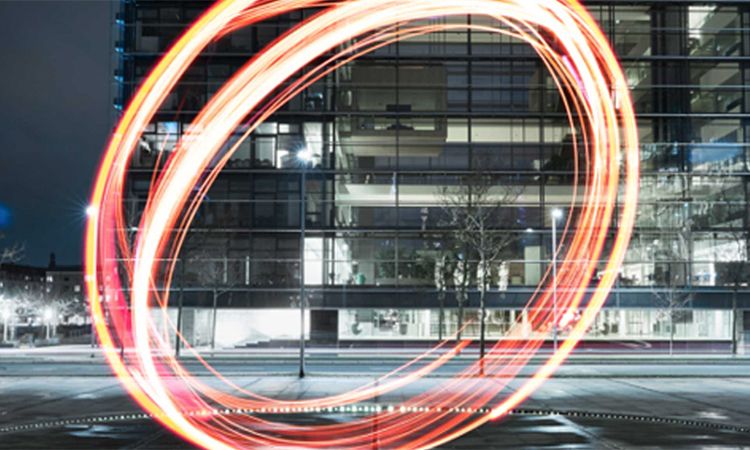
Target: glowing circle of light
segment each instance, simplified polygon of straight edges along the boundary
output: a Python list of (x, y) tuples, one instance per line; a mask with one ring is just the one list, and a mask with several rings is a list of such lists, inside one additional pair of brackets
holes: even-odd
[[(440, 445), (508, 412), (531, 394), (566, 358), (591, 325), (612, 286), (633, 230), (638, 189), (638, 144), (635, 117), (626, 81), (616, 58), (594, 20), (576, 0), (352, 0), (331, 3), (309, 0), (230, 0), (216, 3), (181, 36), (147, 77), (124, 112), (105, 152), (91, 198), (85, 250), (86, 280), (94, 326), (109, 364), (131, 395), (145, 411), (181, 437), (205, 448), (370, 448), (375, 440), (381, 447), (426, 448)], [(444, 364), (469, 343), (463, 340), (452, 348), (448, 341), (372, 383), (338, 395), (297, 401), (272, 399), (235, 385), (199, 358), (229, 389), (225, 391), (206, 384), (186, 371), (172, 354), (169, 337), (160, 331), (150, 309), (156, 306), (165, 322), (172, 325), (166, 312), (169, 285), (186, 232), (204, 195), (239, 143), (228, 145), (230, 133), (246, 122), (246, 136), (294, 95), (336, 68), (365, 53), (402, 39), (432, 32), (467, 28), (503, 34), (525, 41), (539, 54), (561, 93), (569, 123), (574, 130), (578, 119), (587, 163), (580, 212), (576, 218), (569, 217), (563, 231), (557, 281), (559, 316), (573, 324), (567, 337), (534, 376), (506, 396), (505, 386), (542, 344), (539, 338), (522, 343), (502, 339), (488, 352), (482, 368), (490, 374), (503, 376), (490, 383), (473, 377), (479, 366), (478, 361), (459, 375), (404, 402), (398, 410), (356, 406), (414, 382)], [(147, 201), (138, 227), (126, 223), (122, 202), (126, 175), (141, 133), (192, 62), (212, 41), (241, 28), (293, 10), (318, 6), (321, 10), (270, 44), (229, 79), (200, 112), (171, 155), (159, 157)], [(343, 410), (364, 413), (349, 422), (333, 425), (303, 426), (271, 421), (265, 414)], [(551, 330), (551, 282), (547, 275), (527, 304), (528, 319), (534, 330)], [(604, 273), (591, 295), (584, 299), (613, 220), (618, 189), (623, 189), (618, 227)], [(459, 17), (468, 15), (492, 18), (503, 27), (477, 23), (416, 24), (437, 17)], [(284, 88), (279, 85), (310, 65), (312, 69)], [(571, 311), (581, 309), (580, 319), (571, 320)], [(335, 56), (315, 63), (331, 51)], [(117, 348), (128, 349), (123, 359)]]

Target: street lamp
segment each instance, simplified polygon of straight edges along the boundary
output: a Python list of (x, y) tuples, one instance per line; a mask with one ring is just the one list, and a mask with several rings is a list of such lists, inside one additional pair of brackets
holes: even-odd
[(312, 151), (306, 148), (301, 148), (297, 153), (297, 158), (302, 162), (306, 169), (306, 165), (310, 163), (313, 159), (314, 155)]
[(9, 327), (9, 323), (12, 316), (11, 306), (9, 301), (6, 303), (4, 298), (0, 297), (0, 301), (3, 305), (2, 310), (0, 313), (2, 315), (3, 325), (3, 342), (8, 342), (10, 338)]
[(92, 205), (88, 205), (85, 210), (85, 213), (87, 217), (91, 217), (95, 215), (97, 211), (96, 207)]
[(305, 288), (305, 242), (306, 210), (306, 178), (308, 166), (313, 160), (313, 155), (312, 151), (306, 148), (302, 148), (297, 153), (297, 159), (302, 163), (301, 183), (300, 216), (301, 225), (300, 236), (300, 285), (299, 298), (300, 320), (300, 337), (299, 344), (300, 348), (299, 359), (299, 378), (305, 377), (305, 299), (306, 295)]
[(50, 335), (50, 328), (53, 318), (54, 312), (51, 307), (46, 307), (43, 313), (43, 319), (45, 324), (46, 330), (46, 339), (49, 340), (51, 336)]
[(558, 328), (557, 305), (557, 250), (558, 252), (557, 243), (557, 221), (562, 218), (563, 214), (562, 210), (558, 209), (554, 209), (551, 214), (552, 218), (552, 234), (553, 282), (553, 348), (556, 353), (558, 346)]

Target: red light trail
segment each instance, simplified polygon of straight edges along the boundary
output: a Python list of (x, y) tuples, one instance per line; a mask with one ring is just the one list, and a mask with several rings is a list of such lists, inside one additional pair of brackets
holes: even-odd
[[(602, 31), (577, 0), (347, 0), (331, 2), (312, 0), (229, 0), (216, 3), (179, 38), (147, 77), (126, 108), (106, 150), (92, 194), (92, 213), (87, 224), (85, 255), (87, 286), (95, 328), (109, 364), (132, 396), (144, 410), (181, 437), (201, 447), (215, 449), (256, 448), (371, 448), (375, 439), (384, 448), (433, 448), (506, 414), (530, 395), (567, 357), (590, 326), (613, 285), (633, 230), (638, 190), (638, 144), (635, 117), (625, 77)], [(190, 374), (172, 354), (170, 342), (151, 317), (151, 308), (158, 307), (167, 324), (168, 288), (184, 237), (203, 197), (240, 142), (225, 148), (231, 134), (242, 124), (248, 125), (244, 138), (286, 102), (326, 74), (364, 54), (403, 39), (429, 33), (467, 28), (506, 35), (526, 42), (539, 54), (561, 93), (571, 130), (580, 129), (581, 150), (573, 139), (575, 150), (584, 152), (587, 165), (579, 214), (568, 217), (559, 248), (566, 249), (559, 268), (557, 309), (567, 322), (582, 307), (563, 343), (538, 371), (511, 394), (504, 388), (541, 345), (542, 340), (500, 340), (485, 356), (484, 371), (494, 377), (492, 384), (476, 377), (479, 361), (453, 378), (403, 402), (403, 408), (363, 409), (364, 415), (340, 424), (310, 426), (273, 421), (263, 413), (340, 411), (409, 385), (444, 364), (470, 342), (438, 344), (439, 357), (427, 359), (430, 352), (370, 384), (334, 396), (293, 401), (269, 398), (233, 384), (200, 358), (225, 386), (227, 391), (206, 384)], [(152, 187), (134, 240), (127, 237), (122, 201), (126, 174), (141, 133), (188, 68), (208, 44), (236, 30), (294, 10), (312, 7), (320, 11), (275, 40), (238, 70), (207, 103), (154, 176)], [(551, 281), (548, 273), (525, 307), (533, 330), (551, 330)], [(614, 240), (603, 275), (584, 303), (584, 290), (590, 283), (615, 216), (618, 189), (622, 198)], [(443, 23), (423, 24), (428, 19), (469, 16), (492, 18), (492, 24)], [(122, 343), (129, 353), (122, 359), (116, 349)]]

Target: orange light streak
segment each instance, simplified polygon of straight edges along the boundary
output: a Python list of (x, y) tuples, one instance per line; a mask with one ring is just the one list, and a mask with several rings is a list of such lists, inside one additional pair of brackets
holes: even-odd
[[(329, 3), (315, 0), (225, 0), (214, 5), (189, 28), (159, 62), (133, 97), (107, 147), (90, 200), (96, 211), (87, 224), (85, 253), (86, 281), (95, 328), (107, 360), (132, 397), (166, 427), (197, 446), (214, 449), (255, 448), (271, 446), (293, 448), (370, 448), (374, 439), (383, 447), (428, 448), (443, 444), (511, 411), (552, 375), (585, 334), (607, 297), (633, 231), (638, 190), (638, 142), (633, 108), (624, 74), (603, 33), (577, 0), (349, 0)], [(373, 399), (414, 382), (440, 367), (470, 342), (464, 341), (427, 363), (431, 351), (368, 385), (329, 397), (292, 401), (276, 400), (236, 386), (200, 359), (229, 388), (227, 392), (208, 386), (191, 375), (172, 354), (168, 337), (153, 321), (149, 310), (156, 305), (167, 320), (168, 290), (180, 248), (202, 198), (239, 144), (224, 148), (229, 136), (253, 111), (244, 138), (288, 100), (325, 75), (365, 53), (408, 37), (459, 28), (501, 33), (525, 41), (537, 51), (560, 91), (571, 128), (579, 120), (587, 167), (580, 214), (568, 217), (559, 248), (566, 248), (557, 279), (560, 317), (580, 307), (612, 223), (621, 175), (624, 188), (615, 239), (601, 280), (561, 346), (529, 380), (511, 394), (503, 390), (540, 346), (542, 340), (498, 340), (483, 362), (486, 373), (500, 377), (495, 384), (476, 378), (479, 361), (455, 377), (405, 402), (413, 411), (380, 411), (336, 425), (298, 426), (247, 414), (195, 415), (186, 411), (318, 411)], [(129, 164), (142, 131), (190, 65), (209, 43), (238, 29), (296, 9), (318, 7), (319, 12), (274, 41), (234, 74), (204, 107), (159, 171), (155, 175), (134, 243), (124, 234), (123, 190)], [(548, 272), (526, 306), (533, 329), (551, 329), (551, 282)], [(408, 25), (434, 17), (482, 16), (494, 19), (500, 26), (457, 24)], [(312, 69), (277, 94), (279, 85), (312, 65)], [(120, 341), (133, 353), (123, 361), (116, 349)], [(333, 57), (315, 65), (317, 58), (338, 48)], [(471, 413), (488, 408), (483, 416)]]

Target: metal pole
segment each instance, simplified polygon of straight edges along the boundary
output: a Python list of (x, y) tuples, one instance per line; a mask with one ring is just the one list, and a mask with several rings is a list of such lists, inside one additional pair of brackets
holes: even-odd
[[(95, 327), (93, 319), (89, 319), (90, 321), (90, 345), (92, 349), (95, 348), (96, 337), (95, 332)], [(93, 352), (92, 355), (93, 357)]]
[(731, 352), (732, 356), (736, 356), (738, 353), (738, 342), (737, 323), (738, 319), (737, 302), (737, 283), (735, 280), (735, 284), (733, 288), (732, 303), (732, 309), (731, 318), (732, 322), (731, 331), (732, 335), (731, 346)]
[(185, 271), (185, 259), (179, 259), (178, 262), (180, 265), (180, 282), (178, 300), (178, 305), (177, 320), (175, 334), (175, 357), (179, 359), (180, 355), (181, 343), (180, 336), (182, 325), (182, 319), (184, 295)]
[(90, 357), (93, 358), (95, 357), (95, 352), (94, 350), (96, 346), (96, 335), (95, 326), (93, 318), (89, 317), (90, 323), (90, 341), (91, 349), (92, 349)]
[(212, 356), (215, 349), (215, 337), (217, 321), (217, 310), (218, 290), (215, 288), (213, 291), (212, 317), (211, 328), (211, 343), (210, 341)]
[(306, 204), (306, 183), (307, 161), (303, 161), (303, 166), (301, 180), (301, 204), (300, 208), (301, 214), (300, 221), (301, 221), (300, 244), (300, 284), (299, 303), (300, 315), (299, 366), (299, 377), (302, 378), (305, 376), (305, 288), (305, 259), (304, 255), (305, 247)]
[[(120, 347), (120, 359), (124, 361), (124, 340), (120, 338), (119, 337)], [(126, 310), (127, 312), (127, 308), (126, 306)]]
[(552, 242), (553, 256), (552, 254), (553, 262), (553, 347), (554, 351), (557, 351), (558, 345), (558, 329), (557, 306), (557, 253), (556, 224), (557, 219), (553, 211), (552, 218)]

